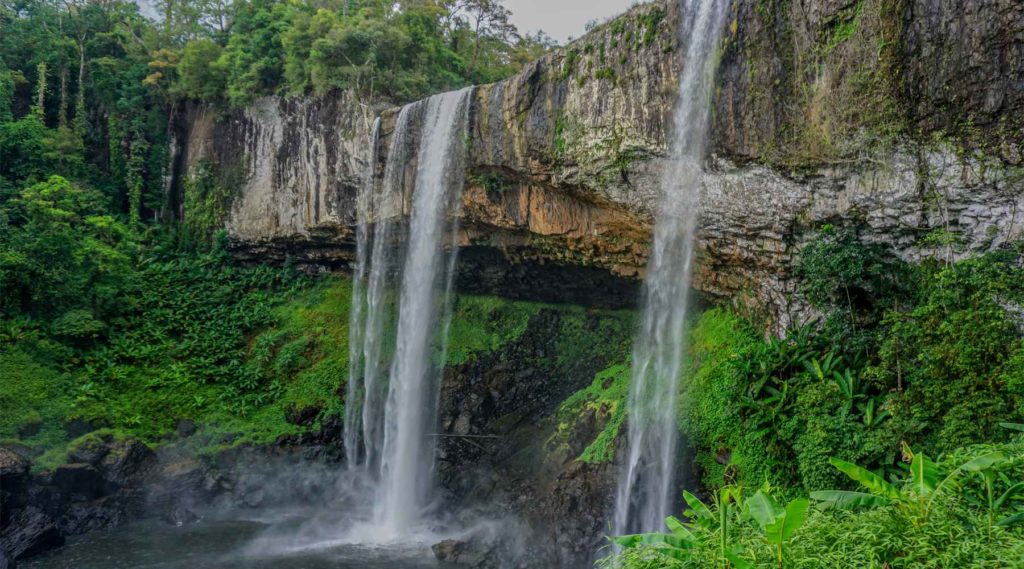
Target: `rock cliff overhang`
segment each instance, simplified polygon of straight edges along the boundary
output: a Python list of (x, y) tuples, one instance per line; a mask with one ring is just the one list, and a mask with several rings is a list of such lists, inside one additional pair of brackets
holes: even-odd
[[(735, 0), (721, 47), (710, 157), (703, 192), (695, 287), (707, 293), (765, 309), (783, 325), (800, 309), (790, 271), (800, 248), (825, 224), (857, 224), (864, 239), (889, 244), (904, 258), (965, 256), (1005, 246), (1024, 237), (1024, 86), (1024, 5), (1009, 0), (979, 6), (967, 0), (875, 0), (771, 3)], [(642, 5), (533, 63), (509, 80), (475, 89), (472, 103), (466, 183), (462, 201), (460, 245), (465, 248), (459, 282), (466, 290), (623, 306), (635, 301), (649, 251), (654, 205), (666, 167), (668, 128), (679, 72), (678, 4), (670, 1)], [(321, 98), (265, 99), (242, 111), (222, 115), (196, 107), (177, 117), (174, 188), (208, 164), (238, 185), (225, 225), (237, 256), (251, 262), (293, 262), (309, 267), (348, 268), (354, 256), (354, 198), (368, 171), (369, 133), (374, 115), (384, 115), (375, 171), (381, 175), (396, 110), (364, 105), (350, 92)]]

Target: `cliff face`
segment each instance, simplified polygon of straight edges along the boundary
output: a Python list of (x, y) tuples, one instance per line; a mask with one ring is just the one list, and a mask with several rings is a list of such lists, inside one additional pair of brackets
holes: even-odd
[[(735, 0), (723, 37), (712, 137), (714, 150), (704, 191), (696, 288), (768, 310), (783, 325), (790, 319), (793, 285), (789, 275), (795, 253), (822, 223), (858, 224), (866, 239), (891, 243), (905, 258), (955, 257), (995, 248), (1024, 237), (1024, 78), (1024, 6), (1012, 0), (979, 3), (963, 0)], [(533, 293), (548, 300), (564, 297), (605, 303), (630, 302), (646, 265), (656, 196), (667, 157), (668, 128), (679, 72), (678, 4), (669, 0), (641, 6), (527, 67), (514, 78), (475, 89), (471, 114), (471, 149), (463, 205), (464, 287), (517, 295), (537, 281), (572, 281), (569, 285), (546, 284)], [(236, 194), (225, 223), (238, 256), (252, 260), (291, 258), (306, 265), (346, 267), (352, 260), (354, 198), (365, 175), (372, 110), (345, 93), (322, 99), (265, 99), (243, 112), (219, 118), (207, 110), (192, 110), (180, 122), (178, 179), (186, 179), (202, 165), (238, 172)], [(395, 110), (387, 111), (378, 154), (384, 159)]]

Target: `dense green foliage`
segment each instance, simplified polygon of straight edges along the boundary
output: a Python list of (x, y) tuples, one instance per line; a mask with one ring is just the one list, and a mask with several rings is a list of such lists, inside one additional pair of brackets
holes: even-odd
[(834, 456), (892, 473), (901, 460), (901, 441), (934, 455), (984, 441), (1003, 441), (1009, 436), (998, 424), (1024, 416), (1024, 391), (1022, 387), (1024, 344), (1019, 311), (1024, 298), (1024, 272), (1016, 252), (1008, 251), (951, 264), (904, 265), (844, 233), (827, 231), (806, 249), (800, 266), (807, 279), (807, 293), (823, 314), (823, 319), (791, 330), (784, 338), (765, 340), (741, 319), (719, 308), (703, 314), (692, 334), (693, 363), (682, 415), (683, 426), (698, 446), (707, 481), (714, 485), (738, 481), (754, 486), (768, 480), (780, 488), (811, 491), (835, 486), (842, 480), (827, 463)]
[[(1008, 250), (951, 264), (927, 263), (915, 267), (899, 261), (883, 247), (864, 244), (854, 232), (828, 227), (804, 249), (797, 267), (805, 295), (819, 312), (821, 318), (793, 328), (783, 337), (764, 339), (757, 326), (721, 307), (704, 312), (691, 329), (691, 357), (680, 416), (681, 426), (697, 453), (697, 467), (707, 488), (715, 492), (714, 512), (725, 510), (730, 523), (729, 547), (723, 551), (721, 526), (627, 539), (633, 548), (607, 563), (624, 562), (624, 567), (1014, 567), (1024, 565), (1024, 538), (1019, 527), (1023, 450), (1013, 431), (1000, 425), (1024, 418), (1024, 318), (1024, 272), (1019, 251)], [(781, 563), (743, 500), (759, 488), (781, 501), (809, 495), (823, 500), (794, 534)], [(968, 459), (1000, 453), (999, 467), (986, 470)], [(687, 546), (678, 540), (696, 532), (700, 545)], [(954, 478), (937, 491), (939, 472)], [(828, 509), (828, 503), (872, 508)], [(864, 483), (868, 494), (850, 493)], [(691, 504), (690, 522), (699, 524)], [(937, 464), (926, 456), (942, 456)]]
[[(365, 100), (403, 102), (475, 83), (491, 82), (509, 75), (554, 45), (544, 34), (523, 38), (509, 22), (510, 12), (497, 0), (330, 0), (315, 2), (255, 0), (160, 0), (157, 21), (141, 14), (138, 3), (122, 0), (106, 2), (33, 0), (0, 1), (0, 199), (7, 201), (26, 185), (41, 182), (56, 174), (103, 195), (101, 213), (123, 218), (131, 232), (153, 220), (169, 221), (182, 204), (169, 203), (165, 190), (169, 120), (186, 100), (197, 100), (221, 107), (246, 105), (262, 95), (323, 93), (349, 88)], [(219, 184), (219, 191), (186, 192), (188, 212), (200, 218), (192, 225), (219, 227), (218, 211), (225, 207), (231, 185)]]
[[(44, 462), (57, 461), (71, 434), (97, 426), (157, 443), (185, 419), (199, 424), (203, 448), (268, 440), (318, 425), (293, 425), (285, 419), (296, 410), (316, 408), (320, 419), (339, 415), (347, 362), (347, 318), (350, 293), (346, 281), (302, 277), (283, 269), (234, 267), (214, 241), (223, 224), (238, 181), (229, 165), (201, 166), (183, 185), (180, 203), (171, 203), (165, 192), (169, 119), (187, 98), (219, 106), (244, 105), (260, 95), (321, 93), (349, 88), (368, 100), (406, 101), (442, 90), (502, 78), (552, 45), (544, 35), (522, 38), (509, 22), (509, 11), (495, 0), (452, 0), (283, 2), (260, 0), (163, 0), (149, 4), (157, 18), (142, 14), (136, 2), (16, 0), (0, 2), (0, 375), (0, 437), (52, 452)], [(462, 299), (452, 330), (449, 359), (454, 364), (515, 339), (537, 307), (514, 305), (491, 299)], [(178, 208), (188, 211), (184, 221), (173, 220)]]
[(671, 517), (666, 521), (669, 533), (620, 537), (616, 541), (626, 548), (623, 554), (611, 556), (600, 565), (632, 569), (731, 567), (737, 569), (783, 567), (823, 568), (844, 567), (882, 568), (1017, 567), (1024, 563), (1022, 488), (1024, 448), (1019, 440), (1002, 445), (971, 448), (936, 464), (922, 454), (914, 454), (910, 472), (891, 482), (852, 464), (834, 460), (835, 466), (861, 485), (863, 492), (835, 491), (814, 493), (812, 501), (800, 497), (784, 505), (774, 499), (775, 489), (766, 485), (752, 490), (732, 484), (716, 491), (709, 505), (688, 493), (685, 523)]

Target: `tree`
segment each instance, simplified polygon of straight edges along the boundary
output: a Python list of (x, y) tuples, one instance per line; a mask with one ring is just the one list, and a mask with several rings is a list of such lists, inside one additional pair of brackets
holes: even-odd
[(219, 66), (219, 60), (223, 53), (223, 48), (212, 40), (206, 39), (191, 40), (185, 47), (180, 60), (177, 65), (177, 80), (173, 88), (173, 93), (192, 99), (212, 101), (222, 97), (226, 86), (226, 80), (223, 69)]

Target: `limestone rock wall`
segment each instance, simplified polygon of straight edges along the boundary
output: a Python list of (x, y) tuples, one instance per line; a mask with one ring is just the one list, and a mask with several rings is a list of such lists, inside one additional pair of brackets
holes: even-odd
[[(1024, 175), (1021, 142), (1024, 138), (1024, 4), (1011, 0), (733, 0), (721, 50), (712, 137), (713, 150), (703, 196), (696, 287), (710, 294), (768, 309), (781, 325), (797, 316), (790, 270), (798, 250), (823, 223), (862, 225), (865, 239), (890, 243), (904, 258), (958, 257), (1000, 247), (1024, 237)], [(683, 41), (678, 37), (679, 3), (660, 0), (637, 7), (535, 62), (507, 81), (476, 88), (471, 111), (468, 170), (462, 210), (462, 246), (482, 254), (471, 255), (462, 282), (507, 294), (530, 293), (529, 280), (578, 271), (596, 283), (640, 280), (648, 255), (655, 202), (665, 164)], [(292, 259), (313, 266), (346, 267), (352, 260), (354, 198), (367, 168), (369, 129), (374, 111), (344, 92), (321, 99), (265, 99), (244, 112), (219, 118), (199, 109), (185, 121), (182, 179), (194, 173), (199, 164), (212, 163), (222, 169), (234, 163), (243, 172), (225, 225), (240, 257), (253, 261)], [(386, 110), (378, 151), (381, 171), (396, 110)], [(546, 286), (545, 300), (557, 299), (557, 286)], [(571, 298), (587, 300), (577, 281)], [(635, 285), (621, 294), (634, 299)]]

